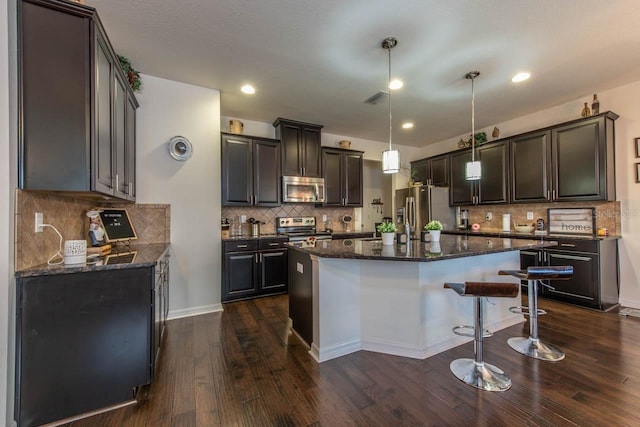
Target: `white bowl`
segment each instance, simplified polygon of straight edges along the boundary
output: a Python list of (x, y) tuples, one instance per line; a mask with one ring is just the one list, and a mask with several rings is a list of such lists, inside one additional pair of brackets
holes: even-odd
[(533, 232), (535, 228), (533, 224), (514, 224), (514, 228), (516, 232), (525, 233), (529, 233)]

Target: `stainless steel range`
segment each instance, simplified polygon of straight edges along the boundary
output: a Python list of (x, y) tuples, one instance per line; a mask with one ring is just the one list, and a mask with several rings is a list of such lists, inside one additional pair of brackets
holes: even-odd
[(276, 220), (276, 231), (278, 234), (287, 235), (289, 242), (297, 242), (306, 240), (311, 237), (315, 237), (316, 240), (331, 240), (331, 233), (327, 231), (318, 231), (316, 228), (316, 221), (315, 217), (278, 217)]

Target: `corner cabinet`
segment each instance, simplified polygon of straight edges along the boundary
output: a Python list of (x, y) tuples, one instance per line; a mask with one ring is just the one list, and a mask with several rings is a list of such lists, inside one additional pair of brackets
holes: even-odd
[(19, 187), (26, 190), (56, 191), (78, 194), (114, 197), (130, 201), (135, 201), (135, 112), (138, 104), (95, 10), (88, 6), (61, 0), (20, 0), (18, 6), (19, 137)]
[(222, 154), (221, 158), (222, 164), (222, 206), (277, 206), (281, 205), (280, 166), (280, 155), (281, 143), (276, 140), (253, 137), (245, 137), (232, 134), (222, 133)]
[(322, 148), (322, 169), (325, 182), (325, 201), (322, 206), (337, 206), (363, 207), (363, 152), (351, 150), (328, 148)]
[(607, 112), (599, 115), (566, 123), (515, 137), (510, 139), (511, 155), (510, 172), (513, 203), (615, 200), (615, 192), (614, 121), (619, 117), (615, 113)]
[(472, 161), (472, 154), (470, 149), (455, 152), (450, 155), (450, 205), (455, 206), (497, 204), (505, 204), (509, 202), (508, 181), (508, 145), (506, 140), (476, 147), (476, 159), (481, 161), (482, 167), (482, 176), (480, 180), (474, 181), (467, 181), (465, 177), (466, 163)]
[(323, 126), (295, 121), (293, 120), (278, 118), (273, 124), (276, 134), (276, 139), (280, 140), (282, 145), (281, 162), (281, 175), (286, 176), (296, 176), (321, 177), (321, 130)]
[(286, 245), (287, 237), (271, 238), (223, 241), (222, 262), (222, 290), (221, 301), (226, 302), (282, 293), (286, 293), (288, 289), (288, 249)]

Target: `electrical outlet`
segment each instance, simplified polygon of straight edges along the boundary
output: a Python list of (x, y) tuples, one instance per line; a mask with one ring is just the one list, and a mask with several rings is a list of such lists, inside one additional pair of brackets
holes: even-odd
[(534, 218), (534, 212), (527, 212), (527, 220), (533, 220)]
[(43, 213), (39, 212), (36, 212), (35, 215), (35, 231), (36, 233), (44, 231), (43, 230)]
[(485, 218), (488, 221), (492, 220), (492, 212), (487, 212)]
[(327, 216), (328, 215), (324, 214), (322, 216), (322, 221), (325, 222), (327, 221)]

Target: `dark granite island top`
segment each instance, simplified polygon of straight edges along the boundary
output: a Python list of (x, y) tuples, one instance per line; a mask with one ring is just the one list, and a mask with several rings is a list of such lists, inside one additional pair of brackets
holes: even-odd
[(491, 237), (452, 235), (441, 235), (440, 242), (421, 242), (417, 240), (412, 240), (409, 245), (404, 244), (382, 245), (381, 239), (354, 239), (323, 241), (317, 241), (312, 244), (305, 242), (288, 243), (289, 246), (312, 255), (323, 258), (382, 260), (420, 262), (426, 262), (512, 251), (531, 249), (556, 246), (558, 242), (529, 239), (518, 239)]

